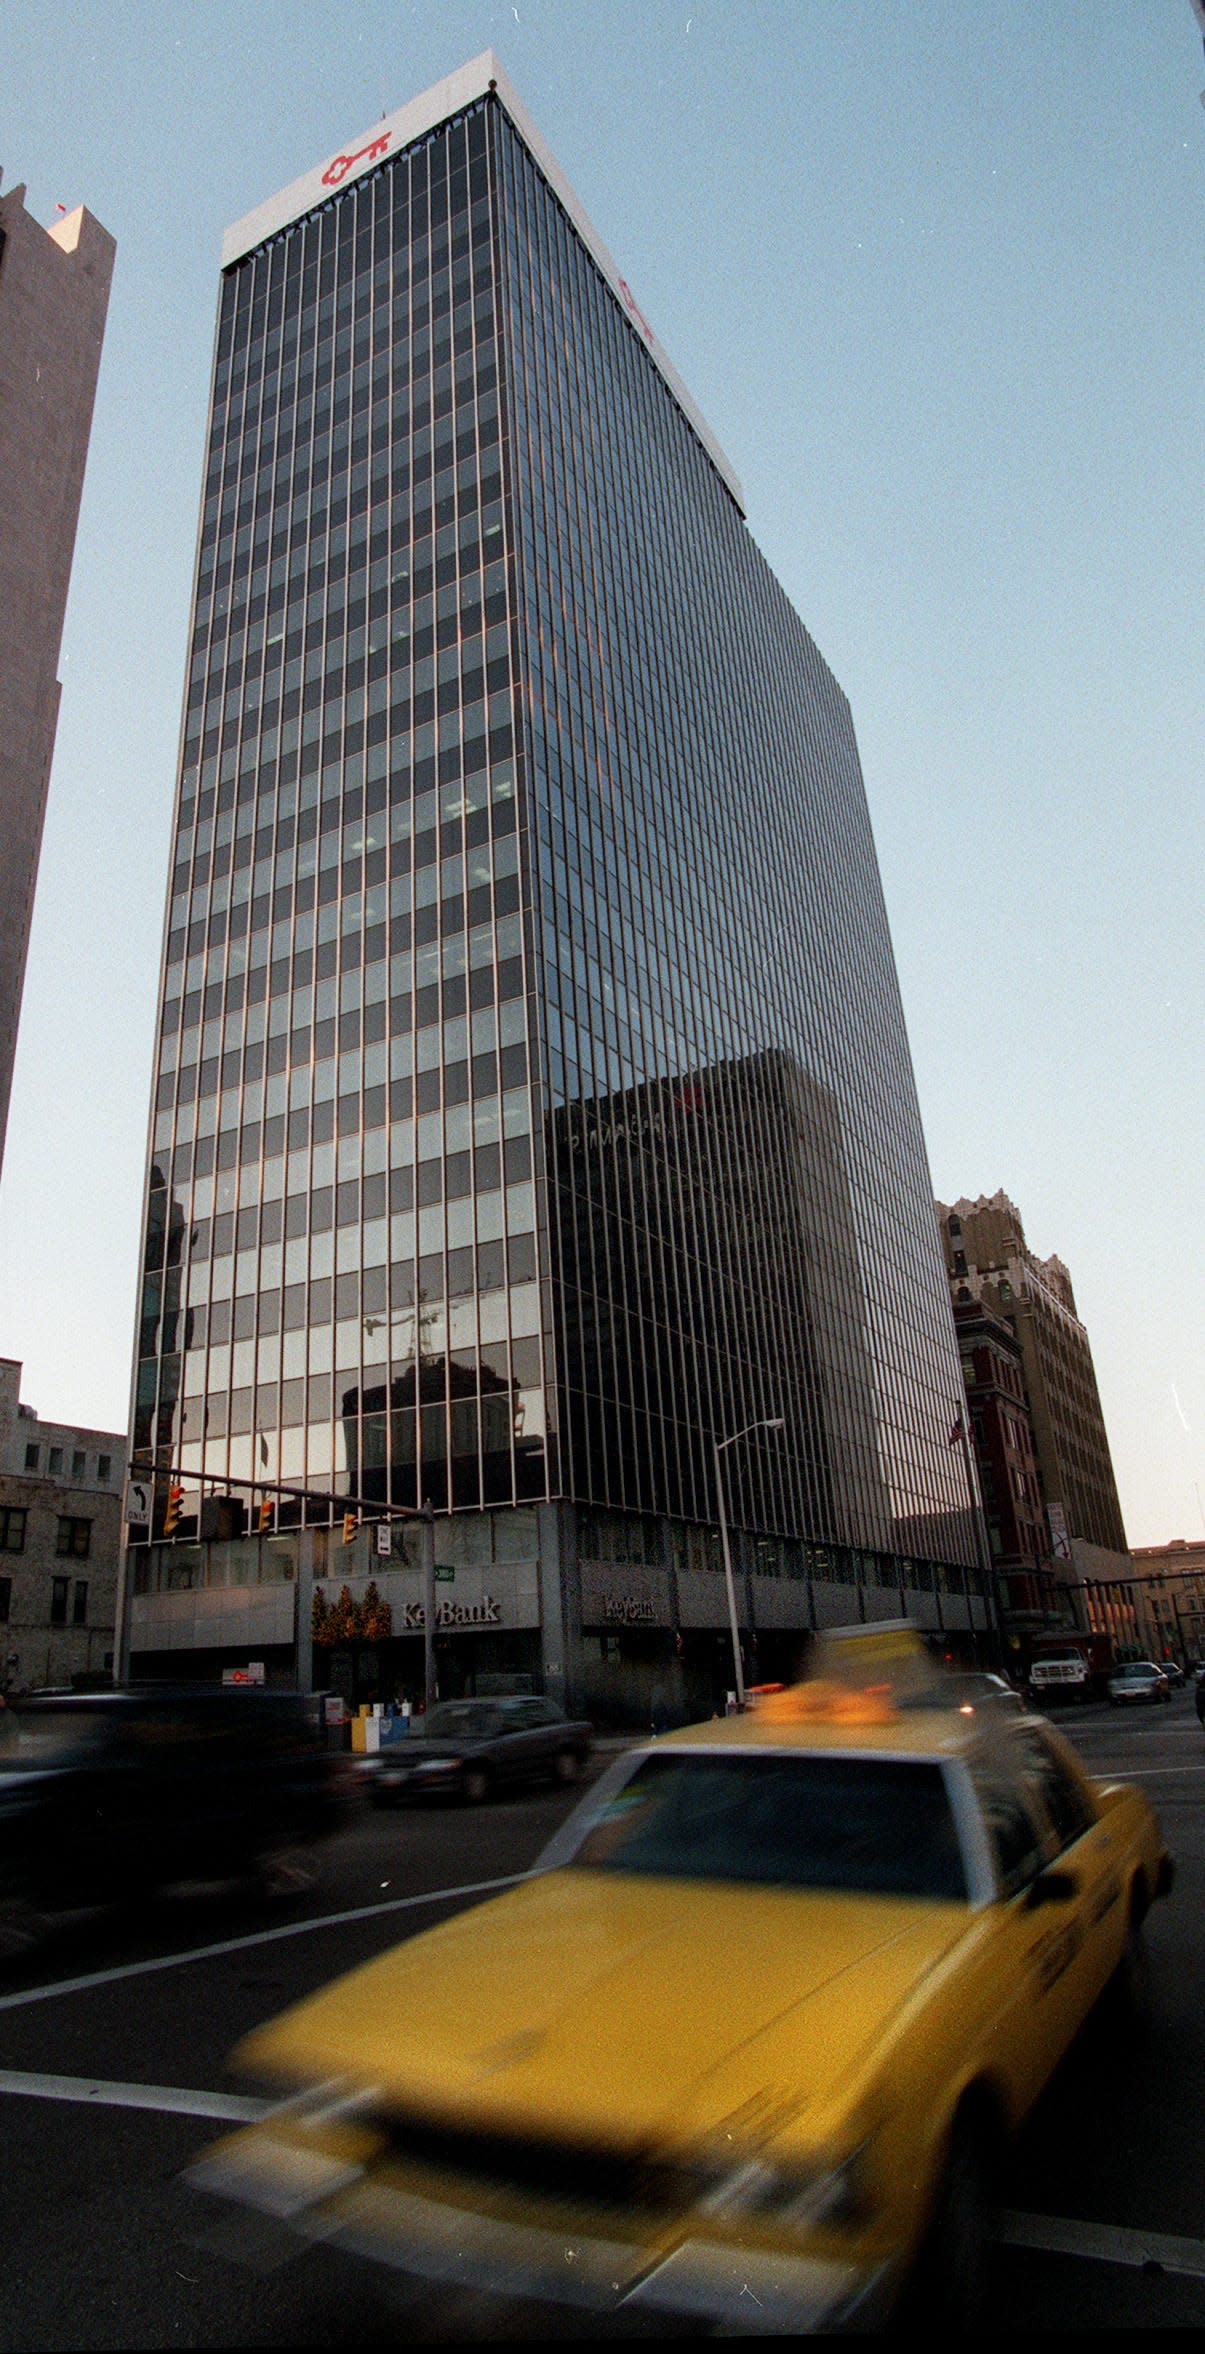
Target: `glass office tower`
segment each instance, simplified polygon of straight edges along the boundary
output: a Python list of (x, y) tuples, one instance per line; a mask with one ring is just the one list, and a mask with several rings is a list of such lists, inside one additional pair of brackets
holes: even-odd
[[(948, 1443), (961, 1385), (907, 1042), (848, 704), (747, 533), (738, 483), (504, 77), (487, 54), (231, 231), (222, 281), (164, 965), (132, 1450), (158, 1487), (152, 1545), (137, 1549), (135, 1653), (207, 1655), (175, 1592), (224, 1588), (222, 1656), (240, 1648), (230, 1595), (292, 1579), (309, 1538), (318, 1576), (361, 1578), (384, 1557), (335, 1543), (345, 1501), (368, 1519), (431, 1502), (446, 1570), (444, 1688), (525, 1674), (605, 1707), (703, 1703), (724, 1680), (714, 1442), (770, 1420), (724, 1454), (750, 1660), (772, 1670), (810, 1624), (909, 1608), (950, 1631), (985, 1625), (962, 1457)], [(416, 1625), (404, 1520), (380, 1575), (397, 1580), (395, 1625)], [(314, 1676), (300, 1595), (291, 1666)]]

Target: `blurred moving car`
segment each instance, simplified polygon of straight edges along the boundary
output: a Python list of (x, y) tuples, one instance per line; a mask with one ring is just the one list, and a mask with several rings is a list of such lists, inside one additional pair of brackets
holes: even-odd
[(1205, 1726), (1205, 1670), (1197, 1679), (1194, 1695), (1194, 1702), (1199, 1721)]
[(1171, 1684), (1163, 1668), (1151, 1661), (1128, 1661), (1118, 1667), (1108, 1679), (1108, 1695), (1111, 1705), (1147, 1701), (1151, 1702), (1170, 1701)]
[(1183, 1688), (1187, 1679), (1184, 1671), (1177, 1661), (1165, 1658), (1158, 1663), (1173, 1689)]
[(189, 2170), (191, 2181), (414, 2275), (744, 2333), (865, 2327), (911, 2305), (932, 2326), (963, 2325), (974, 2315), (995, 2149), (1022, 2120), (1103, 1990), (1130, 1986), (1140, 1971), (1142, 1919), (1172, 1874), (1155, 1816), (1135, 1785), (1094, 1785), (1052, 1727), (1038, 1718), (895, 1706), (883, 1692), (812, 1683), (769, 1698), (756, 1712), (676, 1732), (617, 1758), (546, 1850), (535, 1876), (371, 1962), (252, 2035), (235, 2063), (285, 2096), (282, 2106), (217, 2145)]
[(1026, 1714), (1026, 1703), (1021, 1694), (1003, 1677), (991, 1671), (945, 1668), (934, 1681), (902, 1700), (900, 1705), (955, 1708), (962, 1714), (1001, 1708), (1014, 1715)]
[(172, 1884), (256, 1876), (269, 1891), (286, 1894), (314, 1878), (316, 1846), (344, 1820), (344, 1762), (327, 1750), (306, 1696), (252, 1688), (147, 1686), (82, 1695), (48, 1693), (5, 1708), (0, 1717), (0, 1943), (21, 1943), (52, 1913), (142, 1897)]
[(568, 1785), (578, 1779), (591, 1753), (594, 1727), (584, 1720), (570, 1721), (554, 1702), (533, 1696), (446, 1701), (433, 1708), (425, 1719), (411, 1720), (411, 1732), (365, 1763), (363, 1779), (372, 1803), (382, 1807), (411, 1799), (456, 1798), (476, 1805), (498, 1789), (521, 1782), (544, 1779)]

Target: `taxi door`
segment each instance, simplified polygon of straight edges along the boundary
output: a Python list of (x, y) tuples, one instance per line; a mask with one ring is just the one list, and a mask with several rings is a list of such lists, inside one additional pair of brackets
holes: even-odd
[(1016, 1725), (1009, 1736), (1028, 1793), (1050, 1823), (1055, 1844), (1052, 1869), (1072, 1875), (1078, 1890), (1070, 1905), (1049, 1909), (1063, 1914), (1064, 1941), (1054, 1952), (1060, 1957), (1068, 1979), (1066, 1993), (1078, 2026), (1102, 1991), (1120, 1957), (1126, 1931), (1122, 1876), (1114, 1839), (1073, 1756), (1053, 1731), (1038, 1725)]
[(966, 1760), (995, 1864), (998, 1897), (986, 1918), (991, 1962), (987, 1993), (991, 2009), (984, 2039), (1022, 2114), (1033, 2103), (1075, 2032), (1066, 1980), (1067, 1959), (1077, 1940), (1067, 1904), (1034, 1904), (1034, 1886), (1055, 1859), (1055, 1841), (1049, 1821), (1019, 1768), (1020, 1760), (998, 1735)]

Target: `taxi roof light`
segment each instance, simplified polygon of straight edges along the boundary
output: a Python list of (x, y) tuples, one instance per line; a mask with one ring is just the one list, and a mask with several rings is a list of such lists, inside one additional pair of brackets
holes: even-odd
[(819, 1677), (766, 1694), (758, 1703), (758, 1713), (766, 1723), (783, 1724), (821, 1721), (844, 1724), (880, 1724), (892, 1721), (898, 1713), (890, 1686), (886, 1683), (854, 1685)]
[[(751, 1688), (749, 1698), (764, 1721), (782, 1724), (815, 1721), (850, 1724), (869, 1724), (890, 1722), (902, 1707), (923, 1702), (941, 1705), (941, 1683), (948, 1670), (934, 1655), (923, 1631), (909, 1620), (894, 1620), (821, 1630), (814, 1640), (809, 1677), (794, 1686), (767, 1684)], [(959, 1706), (951, 1692), (949, 1706)]]

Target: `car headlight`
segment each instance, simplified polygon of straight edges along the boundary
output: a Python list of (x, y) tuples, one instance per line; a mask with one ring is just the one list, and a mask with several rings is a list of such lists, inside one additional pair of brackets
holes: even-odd
[(850, 2225), (864, 2221), (870, 2209), (866, 2158), (868, 2144), (865, 2140), (835, 2165), (812, 2169), (790, 2164), (781, 2165), (754, 2155), (727, 2172), (702, 2202), (703, 2210), (718, 2217), (758, 2217), (779, 2221), (801, 2231), (821, 2224)]
[(367, 2085), (342, 2076), (306, 2084), (275, 2102), (264, 2120), (269, 2126), (286, 2119), (308, 2132), (350, 2119), (359, 2120), (376, 2112), (382, 2097), (380, 2085)]

